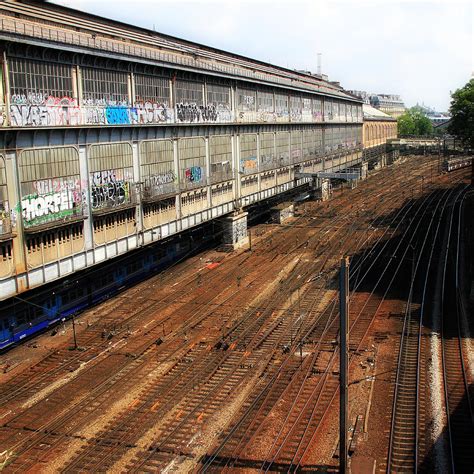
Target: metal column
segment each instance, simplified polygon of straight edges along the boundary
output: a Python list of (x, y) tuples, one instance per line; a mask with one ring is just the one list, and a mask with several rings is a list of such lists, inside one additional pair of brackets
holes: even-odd
[(341, 260), (340, 277), (340, 450), (339, 454), (340, 462), (340, 473), (345, 474), (348, 472), (347, 460), (348, 446), (348, 441), (347, 437), (348, 429), (348, 355), (349, 329), (348, 325), (349, 305), (349, 257), (343, 257)]

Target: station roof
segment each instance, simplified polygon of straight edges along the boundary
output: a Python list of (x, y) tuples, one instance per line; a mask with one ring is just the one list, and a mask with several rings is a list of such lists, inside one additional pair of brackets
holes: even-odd
[(368, 104), (364, 104), (362, 105), (363, 109), (363, 116), (364, 120), (377, 120), (396, 121), (396, 119), (391, 116), (372, 106)]
[[(87, 53), (113, 57), (124, 60), (144, 62), (161, 66), (194, 71), (200, 73), (235, 78), (245, 81), (266, 84), (338, 97), (360, 103), (360, 99), (346, 93), (343, 88), (315, 75), (300, 72), (193, 42), (157, 32), (59, 5), (37, 0), (7, 0), (0, 4), (0, 16), (1, 22), (0, 39), (18, 40), (18, 36), (34, 37), (37, 41), (32, 43), (45, 46), (52, 43), (61, 43), (63, 48)], [(14, 23), (25, 23), (18, 28)]]

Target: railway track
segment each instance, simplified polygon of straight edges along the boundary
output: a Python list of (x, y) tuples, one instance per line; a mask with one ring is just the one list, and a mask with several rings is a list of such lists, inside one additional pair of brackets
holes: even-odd
[[(338, 382), (337, 377), (333, 377), (334, 383), (332, 388), (330, 385), (326, 391), (326, 396), (321, 404), (319, 393), (317, 398), (309, 399), (307, 403), (311, 410), (310, 422), (306, 423), (306, 429), (305, 433), (309, 433), (308, 439), (305, 440), (302, 438), (296, 443), (294, 436), (291, 442), (286, 441), (286, 445), (281, 445), (279, 450), (286, 453), (286, 457), (280, 460), (276, 460), (279, 466), (282, 462), (286, 462), (290, 471), (296, 470), (300, 468), (305, 456), (308, 452), (311, 445), (317, 434), (321, 421), (327, 414), (330, 405), (338, 392)], [(393, 276), (386, 289), (381, 291), (381, 296), (374, 296), (374, 292), (382, 279), (384, 273), (382, 273), (370, 294), (358, 300), (354, 309), (354, 305), (352, 303), (351, 316), (351, 346), (353, 353), (359, 350), (362, 342), (369, 328), (370, 324), (387, 294), (393, 281)], [(332, 354), (335, 356), (330, 359), (325, 370), (326, 375), (337, 370), (335, 353)], [(273, 457), (271, 461), (265, 468), (267, 472), (271, 466), (275, 461)], [(393, 272), (394, 277), (399, 270), (401, 264), (399, 264)], [(295, 425), (296, 437), (301, 429), (298, 425)], [(354, 303), (355, 290), (352, 295), (352, 302)], [(353, 358), (351, 355), (350, 360), (352, 366), (353, 364)], [(310, 430), (311, 423), (315, 426)], [(385, 272), (389, 268), (387, 265)], [(296, 450), (293, 445), (297, 446)]]
[[(238, 360), (238, 364), (228, 367), (229, 361), (222, 361), (220, 368), (235, 374), (236, 367), (243, 366), (247, 369), (256, 365), (261, 358), (265, 358), (265, 348), (267, 353), (282, 345), (282, 341), (288, 333), (291, 320), (282, 316), (277, 316), (278, 309), (287, 299), (288, 291), (281, 291), (278, 297), (259, 314), (250, 325), (243, 323), (249, 321), (249, 317), (243, 320), (230, 332), (223, 337), (224, 341), (228, 341), (230, 351), (244, 354), (243, 358)], [(221, 402), (219, 394), (211, 393), (215, 388), (213, 383), (209, 382), (199, 393), (199, 399), (197, 405), (193, 399), (186, 399), (185, 404), (187, 408), (195, 406), (205, 407), (200, 414), (201, 420), (207, 415), (205, 408), (206, 403), (216, 406), (216, 399)], [(184, 437), (178, 435), (175, 431), (188, 432), (192, 431), (190, 424), (194, 423), (194, 419), (189, 420), (194, 411), (192, 410), (184, 420), (179, 420), (179, 427), (174, 426), (172, 428), (165, 426), (160, 436), (160, 440), (165, 439), (171, 445)], [(152, 464), (156, 468), (159, 457), (162, 463), (170, 462), (170, 454), (175, 455), (178, 449), (167, 446), (164, 440), (159, 445), (153, 447), (145, 458), (139, 465), (146, 465), (148, 457), (153, 460)], [(286, 287), (290, 286), (291, 280), (296, 280), (300, 277), (306, 278), (312, 273), (312, 267), (304, 273), (299, 273), (293, 269), (293, 276), (286, 283)], [(206, 393), (206, 389), (210, 390), (207, 400), (201, 400), (202, 393)], [(249, 342), (243, 337), (246, 333), (253, 334), (253, 338)], [(97, 464), (104, 465), (104, 456), (99, 456)], [(247, 354), (255, 351), (258, 347), (261, 356)], [(92, 457), (90, 452), (80, 457), (88, 460)], [(139, 467), (131, 465), (127, 469), (133, 470)], [(264, 322), (270, 322), (270, 326), (265, 329)], [(304, 249), (308, 247), (304, 244), (300, 244)], [(171, 430), (173, 437), (171, 441), (171, 434), (167, 434)], [(253, 312), (249, 316), (256, 316)]]
[(448, 459), (452, 472), (468, 472), (474, 470), (474, 455), (472, 449), (472, 441), (474, 437), (474, 404), (466, 370), (466, 356), (463, 341), (464, 335), (462, 331), (461, 318), (465, 310), (459, 282), (460, 267), (461, 223), (461, 216), (464, 197), (462, 192), (452, 206), (449, 222), (448, 239), (448, 246), (443, 271), (442, 290), (442, 361), (443, 371), (445, 408), (448, 422), (447, 428), (449, 447)]
[[(301, 447), (305, 443), (301, 440), (307, 435), (311, 436), (314, 430), (310, 428), (312, 422), (322, 417), (326, 410), (332, 398), (331, 396), (337, 384), (337, 379), (334, 386), (330, 387), (334, 382), (334, 378), (327, 378), (329, 370), (325, 370), (325, 374), (322, 378), (322, 383), (317, 385), (317, 387), (322, 386), (325, 390), (318, 391), (317, 399), (319, 402), (318, 408), (319, 412), (316, 417), (314, 408), (316, 405), (308, 404), (311, 398), (298, 397), (295, 402), (296, 405), (303, 403), (305, 407), (309, 406), (313, 407), (310, 414), (302, 417), (308, 421), (303, 423), (295, 422), (295, 430), (300, 441), (295, 441), (295, 434), (288, 444), (293, 447), (297, 446), (296, 452), (292, 455), (297, 458)], [(211, 456), (205, 458), (202, 470), (207, 471), (216, 460), (221, 470), (222, 466), (222, 459), (226, 460), (225, 466), (229, 468), (233, 466), (241, 460), (244, 449), (239, 453), (235, 452), (236, 447), (231, 454), (221, 454), (221, 452), (227, 453), (229, 450), (225, 448), (225, 442), (232, 446), (236, 443), (233, 439), (238, 438), (245, 439), (246, 434), (251, 430), (252, 422), (242, 436), (234, 433), (229, 433), (222, 444), (215, 451)], [(294, 460), (287, 452), (293, 452), (287, 448), (285, 454), (278, 464), (289, 466), (284, 462), (291, 458), (290, 468)], [(247, 412), (245, 414), (249, 420), (260, 419), (259, 413)], [(327, 330), (328, 324), (328, 318), (318, 325), (322, 331)], [(258, 436), (258, 429), (256, 435), (248, 438), (245, 447), (252, 441), (254, 445)], [(303, 379), (307, 381), (314, 367), (310, 364), (307, 370), (307, 375)], [(327, 313), (332, 316), (335, 306), (328, 308)], [(277, 444), (277, 453), (283, 452), (282, 446)], [(299, 386), (296, 380), (291, 382), (291, 387)], [(304, 386), (301, 386), (301, 393), (308, 393)], [(238, 424), (238, 429), (241, 431), (243, 424), (241, 420)], [(329, 339), (329, 344), (338, 331), (334, 331), (333, 335)], [(302, 411), (300, 415), (296, 416), (296, 420), (301, 421)], [(281, 426), (287, 427), (288, 418)], [(322, 333), (315, 338), (321, 340)], [(274, 460), (265, 469), (269, 469)], [(367, 305), (366, 301), (363, 305), (364, 309)], [(284, 439), (285, 443), (288, 439), (288, 435)], [(314, 402), (315, 392), (312, 392)], [(263, 410), (260, 406), (259, 411)], [(378, 306), (379, 302), (374, 305)], [(272, 409), (269, 407), (268, 412)], [(263, 425), (259, 424), (260, 428)], [(290, 397), (284, 396), (288, 399)]]
[[(427, 445), (425, 430), (426, 417), (424, 397), (425, 387), (423, 383), (425, 378), (421, 363), (427, 356), (426, 342), (424, 337), (427, 314), (430, 310), (431, 304), (427, 297), (435, 291), (437, 254), (443, 255), (441, 227), (445, 214), (462, 193), (459, 189), (446, 190), (434, 209), (421, 244), (413, 249), (412, 275), (400, 345), (395, 385), (387, 466), (387, 472), (416, 472), (420, 463), (420, 457), (426, 453)], [(433, 238), (429, 247), (429, 237)], [(443, 257), (446, 261), (447, 256), (446, 251)], [(414, 255), (418, 250), (417, 259)], [(430, 236), (432, 229), (434, 235)]]
[[(65, 459), (62, 469), (70, 472), (120, 468), (135, 471), (165, 469), (177, 456), (196, 464), (192, 439), (228, 405), (234, 394), (247, 387), (249, 392), (242, 402), (243, 409), (252, 407), (250, 413), (255, 413), (252, 400), (264, 407), (255, 419), (265, 420), (270, 406), (274, 406), (294, 377), (301, 377), (311, 367), (317, 371), (321, 360), (310, 364), (311, 356), (298, 357), (298, 351), (311, 344), (330, 344), (338, 333), (326, 331), (334, 320), (334, 311), (315, 305), (331, 287), (339, 252), (360, 251), (361, 262), (375, 258), (368, 249), (372, 243), (393, 237), (397, 231), (396, 213), (386, 220), (387, 211), (396, 209), (409, 198), (409, 189), (417, 179), (415, 172), (413, 177), (399, 176), (398, 181), (405, 180), (404, 195), (401, 191), (383, 205), (376, 206), (388, 192), (376, 188), (394, 179), (387, 175), (328, 207), (316, 206), (320, 222), (313, 220), (312, 209), (295, 221), (295, 225), (284, 226), (260, 239), (252, 252), (226, 258), (226, 264), (205, 272), (200, 283), (195, 274), (183, 277), (175, 292), (168, 289), (157, 298), (152, 290), (134, 294), (135, 303), (152, 295), (156, 303), (168, 308), (165, 312), (156, 306), (148, 316), (131, 321), (129, 335), (102, 360), (93, 359), (77, 383), (82, 382), (84, 391), (93, 386), (94, 371), (104, 386), (75, 402), (74, 384), (67, 381), (61, 391), (66, 394), (55, 406), (64, 407), (56, 419), (44, 414), (44, 400), (33, 405), (37, 418), (32, 420), (27, 413), (19, 413), (10, 426), (6, 422), (3, 431), (9, 435), (26, 431), (16, 423), (24, 417), (24, 427), (34, 429), (31, 437), (9, 446), (16, 451), (16, 458), (6, 470), (13, 472), (26, 471), (58, 455), (73, 441), (80, 447)], [(83, 437), (81, 429), (93, 420), (115, 393), (127, 393), (135, 384), (142, 387), (127, 407), (113, 416), (95, 433)], [(313, 373), (301, 386), (305, 394), (292, 418), (298, 420), (295, 426), (303, 427), (308, 417), (301, 403), (317, 385), (318, 375)], [(319, 379), (327, 378), (317, 410), (331, 403), (333, 390), (328, 388), (334, 377), (323, 374)], [(374, 313), (378, 304), (372, 296), (372, 301), (360, 300), (360, 313)], [(162, 321), (164, 317), (183, 320), (168, 330), (162, 339)], [(374, 195), (364, 203), (355, 204), (353, 196), (359, 196), (369, 188)], [(275, 282), (272, 291), (258, 299), (258, 293), (270, 280)], [(304, 448), (309, 441), (303, 441), (294, 462), (296, 467), (303, 458)], [(315, 428), (299, 430), (299, 437), (310, 440)], [(354, 218), (366, 219), (373, 226), (368, 233)], [(263, 396), (255, 398), (256, 388), (261, 389), (272, 380)], [(365, 328), (358, 337), (362, 338), (371, 322), (369, 318), (359, 324)], [(286, 267), (292, 270), (283, 279), (278, 273)], [(416, 172), (421, 173), (430, 163), (426, 160)], [(362, 269), (354, 275), (362, 282), (364, 273)], [(78, 424), (71, 423), (85, 409)], [(148, 326), (138, 331), (137, 324)], [(318, 412), (314, 420), (325, 415)], [(158, 377), (148, 379), (161, 370)], [(321, 329), (311, 332), (319, 324)], [(25, 400), (32, 397), (25, 392)]]
[[(169, 452), (176, 452), (176, 449), (173, 450), (169, 449), (165, 449), (162, 447), (155, 447), (152, 451), (161, 453), (160, 456), (162, 458), (167, 457), (162, 454), (164, 452), (162, 451)], [(281, 320), (277, 326), (283, 326)], [(81, 456), (84, 458), (90, 457), (90, 455), (84, 456), (86, 455)], [(156, 469), (156, 458), (153, 465)], [(101, 465), (103, 465), (103, 459), (101, 459)], [(286, 331), (282, 331), (283, 333)]]

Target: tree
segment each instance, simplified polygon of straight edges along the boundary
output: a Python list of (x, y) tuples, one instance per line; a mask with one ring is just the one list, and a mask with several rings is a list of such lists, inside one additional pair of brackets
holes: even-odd
[(410, 136), (415, 135), (415, 124), (413, 118), (410, 113), (406, 112), (397, 119), (398, 135), (401, 136)]
[(397, 119), (398, 127), (398, 132), (399, 136), (431, 136), (433, 133), (433, 127), (430, 120), (425, 115), (422, 108), (418, 106), (416, 106), (409, 109)]
[(466, 147), (474, 148), (474, 79), (471, 79), (464, 87), (457, 90), (452, 94), (452, 99), (450, 109), (450, 111), (452, 118), (448, 126), (448, 132), (461, 140)]

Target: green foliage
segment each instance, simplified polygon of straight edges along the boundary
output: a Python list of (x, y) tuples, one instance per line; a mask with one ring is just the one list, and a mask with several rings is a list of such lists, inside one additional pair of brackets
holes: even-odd
[(408, 112), (406, 112), (398, 118), (397, 121), (398, 131), (398, 135), (402, 137), (405, 136), (410, 136), (415, 135), (415, 126), (414, 121), (412, 115)]
[(448, 126), (448, 132), (453, 135), (462, 140), (463, 144), (471, 148), (474, 148), (474, 79), (471, 79), (464, 87), (455, 91), (452, 95), (452, 100), (450, 108), (450, 111), (452, 118)]
[(433, 133), (433, 127), (431, 122), (424, 113), (422, 107), (416, 106), (408, 110), (397, 119), (398, 129), (398, 133), (400, 137), (409, 136), (431, 136)]

